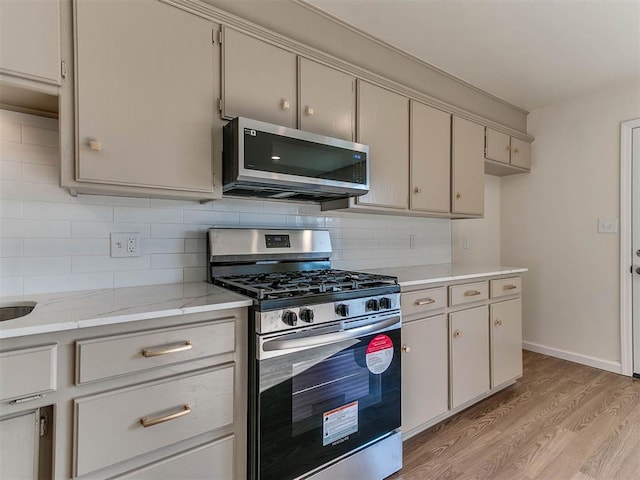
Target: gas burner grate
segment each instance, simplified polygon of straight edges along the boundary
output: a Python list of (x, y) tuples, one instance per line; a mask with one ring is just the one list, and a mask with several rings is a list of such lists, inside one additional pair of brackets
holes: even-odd
[(214, 278), (215, 283), (234, 290), (259, 300), (268, 299), (285, 298), (318, 294), (359, 290), (397, 284), (397, 278), (389, 276), (349, 271), (329, 269), (330, 270), (318, 270), (264, 273), (260, 274), (248, 274)]

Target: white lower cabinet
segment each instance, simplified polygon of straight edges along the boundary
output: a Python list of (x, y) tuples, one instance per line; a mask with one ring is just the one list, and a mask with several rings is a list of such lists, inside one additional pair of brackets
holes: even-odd
[(38, 478), (38, 461), (39, 419), (38, 410), (31, 410), (8, 418), (0, 419), (0, 478), (25, 480)]
[(448, 383), (447, 320), (446, 315), (438, 315), (433, 317), (419, 319), (405, 324), (402, 328), (402, 349), (403, 353), (402, 364), (402, 428), (404, 432), (408, 432), (418, 427), (431, 419), (446, 412), (448, 408)]
[(521, 299), (519, 298), (502, 302), (490, 304), (490, 324), (492, 352), (491, 365), (491, 388), (496, 387), (514, 378), (521, 376), (523, 367), (522, 360), (522, 326)]
[(455, 408), (488, 391), (490, 387), (489, 362), (489, 332), (487, 327), (488, 309), (486, 305), (449, 314), (450, 328), (450, 335), (451, 407)]
[(479, 279), (473, 282), (446, 282), (431, 284), (428, 288), (403, 291), (401, 299), (403, 320), (402, 335), (403, 340), (402, 375), (402, 431), (405, 439), (460, 411), (475, 402), (510, 385), (522, 375), (522, 343), (521, 278), (517, 276), (500, 276), (489, 280)]

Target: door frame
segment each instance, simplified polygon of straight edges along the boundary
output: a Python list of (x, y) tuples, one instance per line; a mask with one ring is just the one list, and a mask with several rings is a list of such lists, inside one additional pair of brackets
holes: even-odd
[(633, 376), (633, 322), (632, 301), (633, 297), (632, 284), (633, 277), (630, 273), (630, 268), (633, 263), (632, 240), (633, 231), (632, 226), (632, 211), (631, 207), (632, 197), (632, 165), (633, 161), (632, 154), (633, 129), (640, 128), (640, 118), (621, 122), (620, 163), (620, 313), (621, 355), (621, 374), (629, 376)]

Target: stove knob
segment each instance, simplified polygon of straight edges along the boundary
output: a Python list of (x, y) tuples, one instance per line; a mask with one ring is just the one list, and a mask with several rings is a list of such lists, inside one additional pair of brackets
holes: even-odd
[(349, 306), (346, 304), (340, 304), (336, 306), (335, 310), (337, 315), (344, 317), (348, 317), (349, 313)]
[(282, 316), (282, 321), (286, 324), (290, 326), (296, 326), (298, 318), (296, 313), (292, 311), (285, 311)]
[(314, 314), (313, 310), (306, 308), (305, 308), (301, 310), (299, 315), (300, 319), (301, 320), (308, 323), (312, 323), (314, 320)]
[(370, 311), (377, 311), (380, 309), (380, 305), (377, 299), (371, 299), (366, 302), (366, 309)]
[(382, 297), (379, 302), (380, 306), (380, 308), (385, 309), (390, 309), (391, 307), (391, 299), (387, 297)]

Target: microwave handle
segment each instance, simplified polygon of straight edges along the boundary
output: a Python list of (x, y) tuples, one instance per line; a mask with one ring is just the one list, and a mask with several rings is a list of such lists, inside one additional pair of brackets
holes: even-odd
[(278, 339), (268, 340), (263, 343), (262, 347), (264, 351), (275, 351), (293, 349), (304, 349), (331, 344), (369, 334), (375, 333), (380, 330), (385, 330), (397, 324), (400, 324), (401, 317), (395, 316), (375, 323), (338, 332), (312, 335), (307, 337), (291, 339)]

